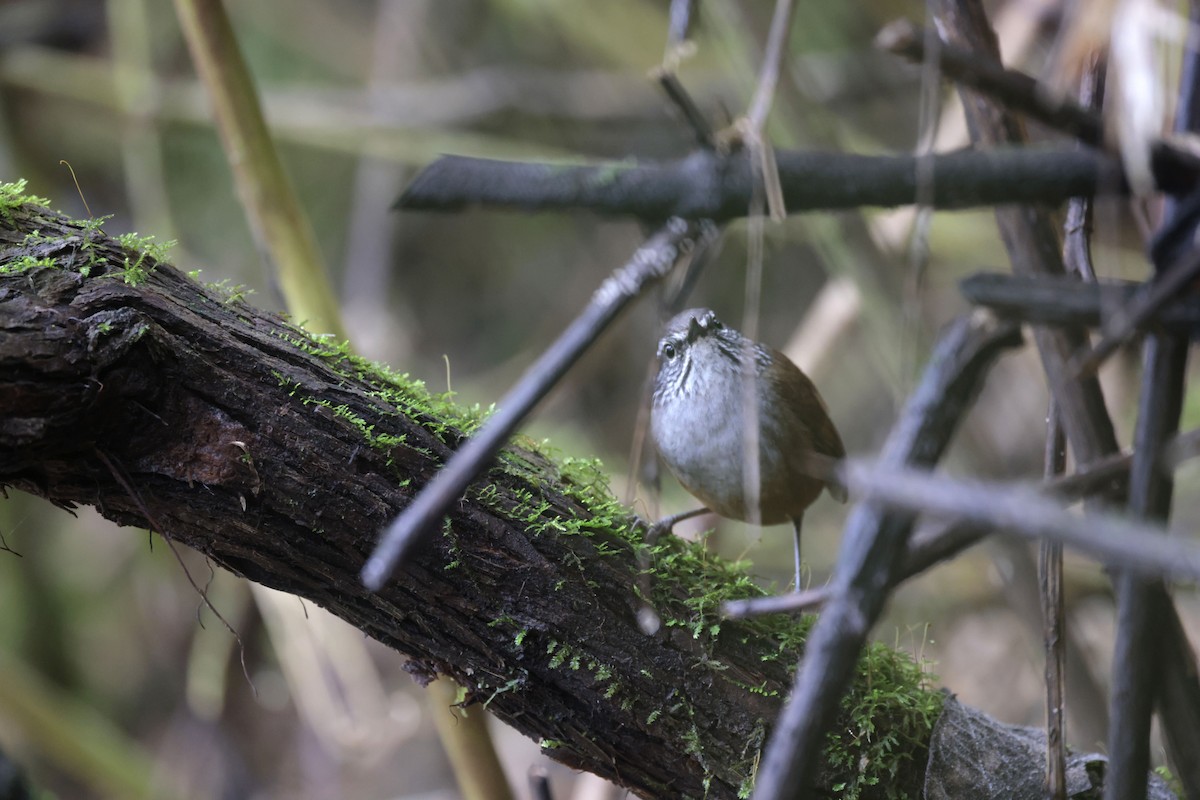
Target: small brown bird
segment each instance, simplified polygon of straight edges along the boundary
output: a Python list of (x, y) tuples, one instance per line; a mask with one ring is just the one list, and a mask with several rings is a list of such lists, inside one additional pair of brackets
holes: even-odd
[[(651, 416), (651, 432), (662, 460), (685, 488), (719, 516), (766, 525), (792, 520), (795, 534), (795, 589), (800, 587), (800, 536), (803, 514), (825, 488), (840, 503), (846, 500), (845, 488), (813, 475), (812, 452), (836, 460), (845, 456), (844, 445), (813, 382), (779, 350), (751, 340), (724, 326), (710, 309), (690, 309), (670, 319), (658, 347), (659, 367), (654, 387)], [(667, 527), (702, 510), (667, 519)], [(757, 462), (749, 455), (757, 448)]]

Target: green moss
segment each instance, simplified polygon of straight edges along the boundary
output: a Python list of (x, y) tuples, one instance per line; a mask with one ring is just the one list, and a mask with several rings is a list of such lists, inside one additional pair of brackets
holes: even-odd
[[(245, 301), (247, 297), (253, 294), (254, 290), (242, 284), (233, 284), (227, 278), (205, 284), (210, 292), (224, 296), (226, 305), (231, 305)], [(199, 270), (187, 273), (193, 280), (197, 279)]]
[(50, 268), (55, 266), (55, 260), (51, 257), (37, 257), (27, 255), (7, 264), (0, 265), (0, 275), (7, 275), (18, 274), (38, 268)]
[[(724, 625), (719, 611), (725, 601), (766, 594), (750, 577), (743, 562), (728, 562), (676, 537), (665, 536), (649, 550), (651, 599), (665, 626), (686, 630), (703, 648), (693, 668), (711, 670), (714, 680), (725, 680), (745, 691), (776, 697), (780, 692), (766, 684), (750, 685), (740, 681), (716, 655), (718, 642), (735, 645), (763, 662), (780, 662), (792, 669), (815, 621), (815, 617), (770, 616)], [(875, 643), (864, 651), (851, 688), (844, 699), (841, 721), (827, 741), (825, 759), (836, 774), (847, 776), (836, 788), (839, 797), (856, 798), (871, 786), (887, 797), (896, 796), (895, 779), (912, 753), (920, 753), (943, 706), (943, 695), (929, 688), (929, 677), (909, 655)], [(732, 774), (741, 776), (739, 796), (749, 796), (762, 743), (748, 744), (743, 761), (732, 766)], [(685, 736), (681, 746), (699, 758), (700, 739)], [(684, 720), (691, 715), (686, 705), (680, 704), (664, 711)], [(657, 721), (664, 712), (654, 711), (651, 716)]]
[[(102, 228), (113, 216), (112, 215), (70, 221), (80, 229), (78, 235), (65, 236), (62, 241), (77, 247), (78, 258), (64, 262), (60, 256), (26, 257), (2, 268), (0, 272), (7, 274), (37, 268), (52, 268), (69, 262), (82, 277), (90, 277), (95, 269), (106, 266), (107, 256), (100, 251), (108, 245), (108, 237)], [(159, 261), (163, 261), (174, 242), (157, 243), (154, 236), (140, 236), (134, 232), (118, 236), (116, 240), (123, 251), (123, 267), (118, 274), (128, 285), (137, 286), (144, 282)], [(48, 206), (50, 201), (45, 198), (25, 193), (26, 180), (0, 184), (0, 216), (12, 222), (14, 212), (19, 208), (34, 206)], [(54, 244), (54, 240), (35, 230), (25, 235), (22, 246), (30, 249), (42, 244)]]
[(458, 538), (453, 529), (448, 518), (443, 521), (442, 532), (447, 545), (447, 549), (451, 558), (443, 568), (443, 570), (447, 571), (455, 569), (460, 566), (459, 556), (461, 552), (461, 548), (459, 544)]
[(846, 798), (856, 798), (869, 788), (880, 787), (885, 798), (903, 798), (896, 786), (896, 777), (914, 752), (920, 752), (944, 706), (944, 694), (929, 689), (930, 678), (913, 659), (880, 643), (873, 643), (867, 647), (859, 663), (854, 685), (843, 699), (842, 710), (849, 724), (837, 727), (827, 735), (826, 758), (831, 767), (851, 777), (832, 788)]
[[(304, 352), (322, 360), (333, 370), (349, 379), (374, 386), (367, 393), (384, 413), (402, 414), (416, 422), (442, 441), (453, 446), (464, 436), (474, 432), (492, 411), (491, 407), (484, 409), (477, 405), (466, 409), (454, 402), (452, 393), (435, 394), (428, 391), (423, 382), (352, 353), (347, 342), (333, 342), (328, 337), (312, 335), (298, 327), (276, 329), (275, 335)], [(389, 438), (367, 431), (364, 423), (362, 429), (366, 445), (384, 451), (400, 442), (399, 438)]]
[(11, 221), (13, 212), (24, 205), (50, 206), (50, 200), (40, 196), (25, 193), (27, 180), (21, 179), (17, 181), (0, 183), (0, 216)]
[(548, 666), (552, 669), (557, 669), (565, 663), (571, 655), (572, 650), (569, 646), (556, 642), (552, 642), (553, 648), (548, 648), (547, 653), (551, 658)]
[[(136, 286), (144, 282), (157, 263), (165, 257), (167, 251), (176, 244), (173, 240), (168, 242), (151, 244), (150, 241), (155, 237), (139, 237), (135, 234), (125, 234), (118, 238), (125, 249), (124, 262), (124, 269), (121, 276), (127, 285)], [(127, 240), (132, 243), (127, 244)]]
[(510, 680), (497, 687), (493, 687), (481, 685), (481, 688), (491, 688), (492, 690), (488, 698), (482, 703), (486, 709), (492, 701), (499, 695), (520, 690), (524, 686), (527, 675), (523, 674), (518, 677)]
[(1164, 764), (1153, 769), (1154, 773), (1166, 783), (1169, 790), (1177, 797), (1185, 797), (1186, 795), (1184, 787), (1180, 778), (1172, 773), (1170, 769)]

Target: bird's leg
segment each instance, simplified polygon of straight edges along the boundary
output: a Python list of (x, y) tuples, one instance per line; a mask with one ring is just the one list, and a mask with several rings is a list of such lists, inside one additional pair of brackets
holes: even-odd
[(663, 533), (670, 532), (676, 524), (683, 521), (709, 512), (709, 508), (701, 507), (669, 516), (662, 519), (650, 526), (646, 539), (647, 544), (653, 545)]
[(792, 518), (794, 529), (794, 579), (793, 592), (799, 592), (801, 587), (801, 564), (800, 547), (801, 537), (802, 513)]

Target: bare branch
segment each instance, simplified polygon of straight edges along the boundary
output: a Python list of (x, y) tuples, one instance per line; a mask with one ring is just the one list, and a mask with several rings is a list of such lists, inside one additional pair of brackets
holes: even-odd
[[(1095, 147), (1104, 146), (1104, 126), (1100, 114), (1065, 96), (1055, 96), (1028, 74), (1005, 67), (989, 53), (955, 46), (943, 40), (939, 52), (939, 65), (947, 78), (987, 95), (1009, 111), (1023, 114), (1050, 127), (1075, 137), (1085, 144)], [(1152, 144), (1151, 168), (1159, 189), (1169, 192), (1189, 192), (1200, 164), (1200, 157), (1194, 152), (1164, 139)], [(898, 20), (885, 27), (876, 37), (876, 45), (916, 63), (924, 61), (926, 33), (907, 20)], [(1116, 185), (1107, 187), (1109, 191), (1117, 189)]]
[(1160, 536), (1162, 528), (1110, 514), (1090, 513), (1079, 517), (1032, 487), (1020, 488), (989, 482), (959, 480), (908, 470), (851, 462), (846, 465), (845, 476), (851, 491), (860, 493), (864, 500), (875, 501), (896, 509), (959, 521), (1032, 540), (1047, 538), (1070, 546), (1106, 563), (1118, 563), (1143, 579), (1165, 577), (1200, 584), (1200, 545), (1181, 538)]
[[(671, 162), (611, 162), (591, 165), (513, 162), (445, 155), (422, 170), (399, 198), (397, 209), (454, 211), (473, 206), (535, 210), (587, 209), (601, 214), (630, 216), (654, 222), (674, 216), (721, 221), (747, 216), (753, 189), (749, 157), (744, 149), (725, 157), (706, 149)], [(868, 206), (892, 207), (922, 202), (937, 208), (964, 208), (1006, 203), (1057, 203), (1074, 196), (1090, 196), (1103, 189), (1122, 185), (1121, 168), (1114, 158), (1095, 152), (1060, 147), (959, 152), (928, 156), (868, 156), (837, 153), (774, 151), (783, 194), (789, 213)]]
[[(1179, 292), (1176, 280), (1174, 294), (1163, 282), (1139, 283), (1128, 281), (1081, 282), (1073, 276), (1033, 275), (1010, 275), (999, 273), (978, 273), (961, 281), (959, 285), (962, 293), (970, 302), (990, 308), (1000, 315), (1031, 323), (1068, 327), (1072, 326), (1121, 328), (1115, 337), (1106, 337), (1105, 351), (1126, 340), (1137, 330), (1144, 330), (1152, 325), (1185, 334), (1200, 325), (1200, 296)], [(1199, 256), (1192, 261), (1200, 264)], [(1090, 352), (1097, 353), (1099, 345)]]

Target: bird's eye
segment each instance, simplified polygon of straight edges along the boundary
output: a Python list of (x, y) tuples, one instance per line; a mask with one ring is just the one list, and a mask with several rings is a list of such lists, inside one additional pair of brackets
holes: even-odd
[(674, 344), (668, 342), (663, 344), (662, 349), (663, 354), (667, 360), (673, 360), (677, 354), (677, 350)]

